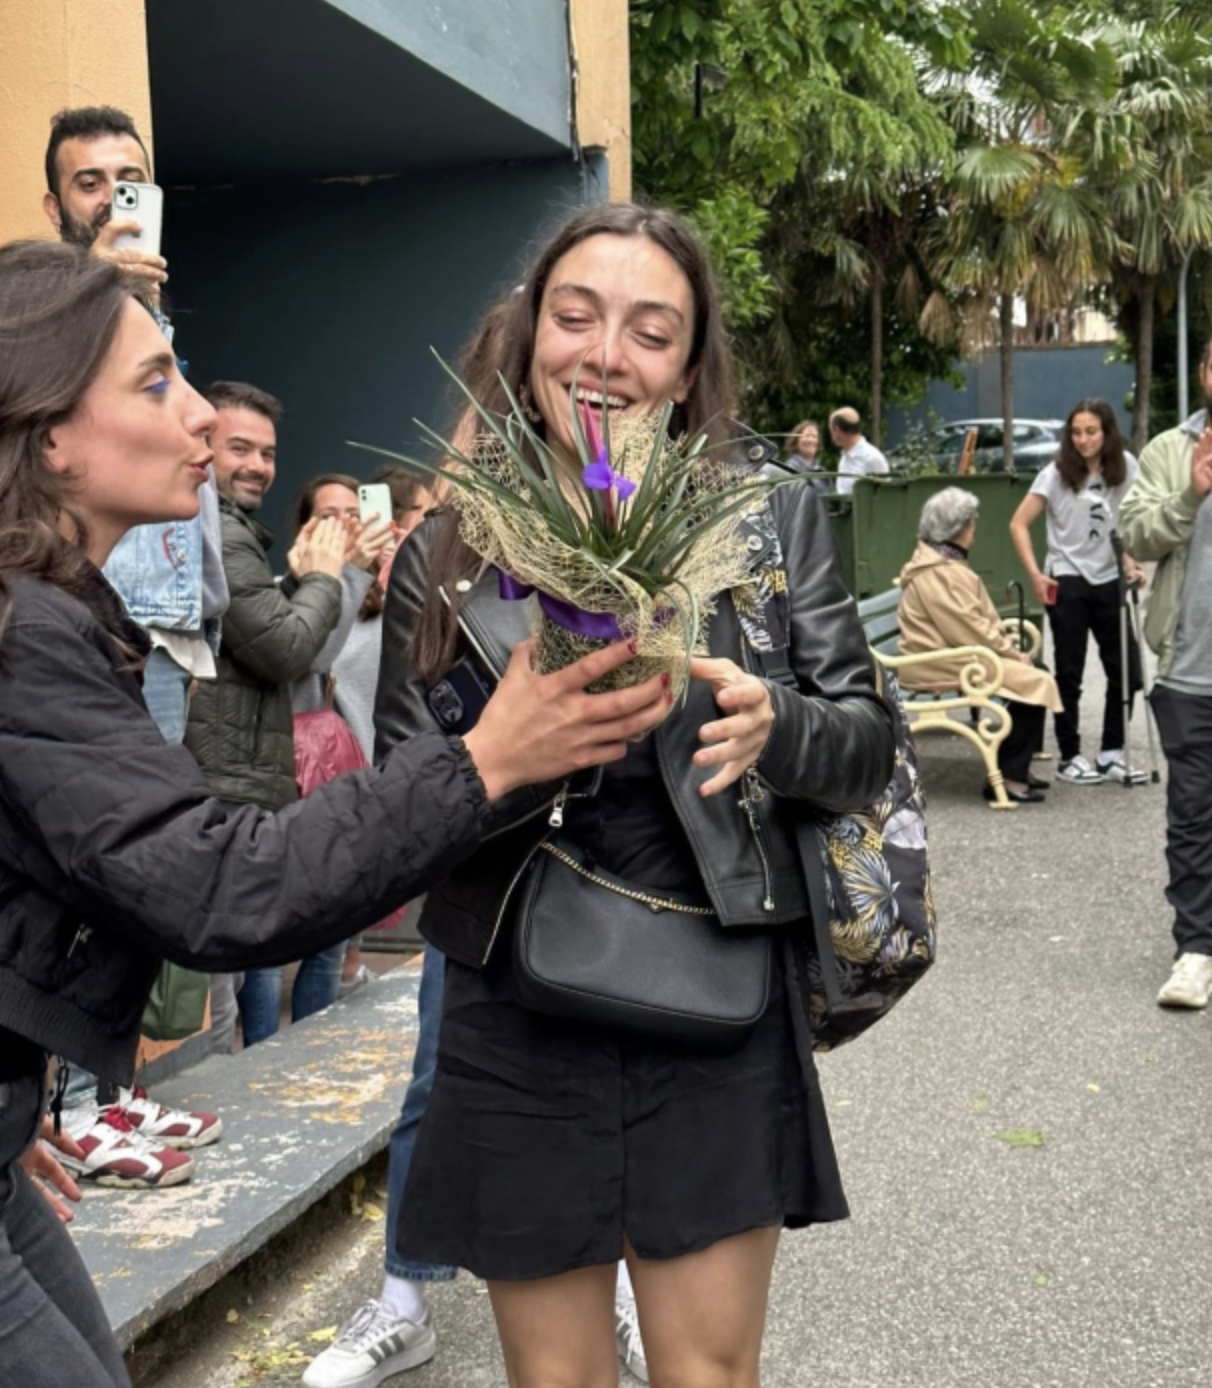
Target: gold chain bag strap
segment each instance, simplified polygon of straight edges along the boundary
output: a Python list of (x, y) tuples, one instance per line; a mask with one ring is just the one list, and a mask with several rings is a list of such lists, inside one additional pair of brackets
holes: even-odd
[(766, 1010), (771, 984), (771, 944), (769, 936), (722, 929), (712, 908), (669, 894), (650, 893), (588, 862), (580, 849), (560, 835), (541, 843), (524, 872), (517, 908), (514, 939), (515, 975), (522, 1002), (533, 1011), (673, 1044), (712, 1050), (731, 1050), (743, 1042)]

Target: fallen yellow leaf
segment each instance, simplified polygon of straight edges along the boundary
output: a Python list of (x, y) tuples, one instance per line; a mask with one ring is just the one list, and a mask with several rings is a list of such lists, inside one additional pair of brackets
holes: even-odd
[(317, 1343), (330, 1343), (335, 1339), (337, 1328), (334, 1324), (333, 1326), (323, 1328), (310, 1333), (307, 1338), (312, 1342)]

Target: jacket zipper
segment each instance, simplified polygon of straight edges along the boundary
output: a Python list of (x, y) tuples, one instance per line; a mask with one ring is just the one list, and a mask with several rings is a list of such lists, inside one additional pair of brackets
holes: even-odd
[[(536, 844), (526, 856), (511, 880), (502, 900), (491, 935), (483, 954), (482, 965), (487, 963), (500, 930), (513, 893), (524, 873), (542, 844)], [(565, 808), (569, 799), (589, 798), (589, 794), (583, 795), (571, 795), (569, 789), (571, 782), (565, 781), (550, 806), (548, 816), (548, 826), (558, 829), (563, 825)], [(533, 818), (543, 807), (525, 818)]]
[(764, 886), (764, 894), (761, 905), (764, 911), (772, 913), (775, 909), (770, 866), (760, 818), (757, 807), (765, 798), (766, 792), (760, 781), (756, 768), (750, 767), (744, 773), (744, 789), (738, 802), (746, 816), (762, 867)]
[(86, 943), (92, 932), (92, 928), (82, 924), (78, 929), (74, 938), (67, 952), (66, 958), (70, 959), (79, 945)]

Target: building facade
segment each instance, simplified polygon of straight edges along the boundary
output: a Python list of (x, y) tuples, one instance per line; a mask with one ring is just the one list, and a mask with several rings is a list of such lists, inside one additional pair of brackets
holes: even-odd
[(0, 165), (7, 191), (0, 203), (0, 240), (50, 233), (41, 209), (44, 151), (50, 118), (60, 107), (110, 103), (131, 112), (153, 151), (156, 178), (166, 192), (164, 248), (177, 347), (198, 384), (219, 377), (251, 380), (284, 400), (280, 478), (267, 504), (267, 520), (281, 523), (294, 487), (319, 470), (368, 473), (374, 460), (349, 448), (349, 440), (409, 451), (418, 437), (415, 418), (442, 428), (448, 421), (449, 394), (431, 349), (452, 360), (488, 304), (517, 280), (531, 244), (573, 205), (630, 195), (627, 0), (101, 0), (3, 0), (0, 10)]

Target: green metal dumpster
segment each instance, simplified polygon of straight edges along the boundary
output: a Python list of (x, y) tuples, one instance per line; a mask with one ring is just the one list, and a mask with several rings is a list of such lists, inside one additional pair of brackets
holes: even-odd
[[(975, 494), (980, 502), (976, 540), (970, 559), (971, 567), (981, 575), (997, 608), (1012, 615), (1017, 602), (1007, 590), (1012, 579), (1023, 583), (1028, 614), (1038, 623), (1041, 613), (1009, 536), (1009, 519), (1030, 488), (1035, 474), (989, 473), (965, 477), (937, 476), (902, 478), (858, 479), (851, 495), (826, 497), (834, 539), (846, 582), (857, 601), (889, 590), (916, 546), (921, 508), (929, 496), (947, 487), (958, 486)], [(1042, 567), (1045, 550), (1044, 526), (1036, 524), (1032, 532), (1037, 558)]]

